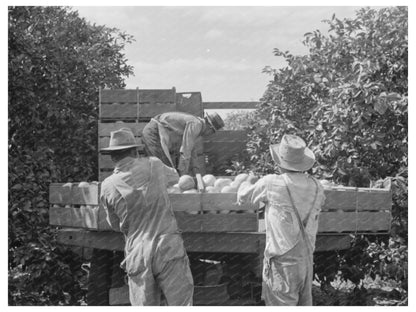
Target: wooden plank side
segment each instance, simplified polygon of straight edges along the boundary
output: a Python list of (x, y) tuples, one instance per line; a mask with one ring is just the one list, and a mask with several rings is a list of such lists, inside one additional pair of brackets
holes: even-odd
[(247, 131), (245, 130), (219, 130), (213, 134), (204, 138), (204, 144), (210, 143), (213, 142), (246, 142), (247, 140)]
[(149, 119), (159, 114), (161, 114), (167, 112), (177, 111), (176, 105), (175, 101), (171, 103), (146, 103), (140, 104), (139, 109), (138, 118), (144, 119), (149, 118)]
[(186, 212), (200, 211), (201, 209), (201, 195), (203, 194), (182, 194), (171, 193), (169, 196), (172, 206), (173, 210), (179, 212)]
[(137, 119), (138, 117), (138, 104), (132, 103), (124, 103), (120, 104), (118, 103), (114, 103), (112, 104), (101, 104), (100, 109), (100, 118), (103, 119), (108, 119), (112, 120), (121, 119)]
[(353, 211), (357, 210), (361, 211), (370, 210), (391, 210), (391, 192), (387, 190), (378, 189), (344, 187), (335, 187), (331, 188), (325, 188), (325, 193), (326, 199), (322, 211), (331, 210), (336, 210)]
[(256, 109), (260, 102), (250, 101), (248, 102), (203, 102), (203, 105), (204, 109)]
[(49, 212), (49, 224), (52, 225), (66, 227), (82, 228), (94, 230), (106, 231), (111, 230), (111, 227), (105, 222), (100, 221), (100, 217), (102, 221), (102, 214), (98, 212), (100, 210), (98, 206), (94, 207), (68, 208), (60, 208), (50, 207)]
[(52, 204), (61, 204), (63, 205), (72, 203), (72, 189), (74, 185), (75, 184), (69, 183), (51, 183), (49, 187), (49, 203)]
[(258, 205), (247, 204), (241, 205), (237, 205), (237, 193), (203, 193), (201, 197), (202, 205), (203, 210), (207, 211), (218, 210), (229, 210), (233, 211), (236, 210), (240, 211), (253, 210), (258, 209)]
[(127, 128), (131, 129), (131, 130), (135, 136), (141, 136), (144, 127), (146, 126), (147, 122), (128, 122), (118, 121), (116, 122), (99, 122), (98, 125), (98, 133), (99, 137), (103, 137), (107, 136), (110, 137), (112, 131), (114, 131), (118, 130), (122, 128)]
[(196, 116), (203, 117), (204, 114), (202, 102), (202, 97), (200, 92), (190, 92), (188, 93), (177, 93), (176, 96), (177, 110), (182, 112), (186, 112), (192, 114)]
[[(265, 238), (265, 233), (202, 233), (188, 232), (182, 234), (185, 247), (188, 252), (207, 252), (254, 253), (263, 254), (263, 250), (260, 246), (264, 246)], [(98, 231), (90, 231), (82, 229), (59, 229), (57, 236), (57, 241), (62, 244), (109, 250), (124, 251), (124, 240), (123, 236), (120, 232), (106, 231), (96, 232)], [(317, 235), (315, 252), (348, 249), (350, 246), (351, 238), (349, 234), (329, 235), (319, 234)]]
[(99, 186), (98, 182), (90, 182), (87, 186), (83, 187), (79, 187), (78, 184), (72, 189), (72, 204), (77, 205), (98, 205), (99, 203)]
[(113, 90), (109, 89), (104, 89), (100, 91), (101, 96), (100, 101), (101, 104), (114, 103), (137, 103), (138, 91), (139, 90), (133, 89), (117, 89)]
[(120, 287), (110, 288), (109, 293), (109, 305), (112, 306), (126, 306), (131, 305), (129, 297), (129, 285), (125, 285)]
[(89, 186), (79, 187), (79, 183), (68, 183), (64, 184), (60, 183), (52, 183), (49, 188), (49, 204), (70, 205), (98, 205), (98, 201), (99, 185), (97, 182), (89, 182), (88, 185)]
[(176, 97), (176, 92), (175, 88), (171, 88), (173, 89), (140, 89), (139, 92), (139, 103), (175, 103)]
[(256, 232), (258, 229), (258, 221), (257, 214), (253, 213), (245, 213), (241, 214), (207, 214), (199, 215), (202, 219), (202, 226), (201, 231), (204, 232)]
[(236, 253), (259, 253), (259, 240), (264, 239), (264, 235), (257, 233), (203, 233), (187, 232), (182, 234), (185, 247), (188, 252), (220, 252), (229, 253), (227, 252)]
[(368, 212), (364, 211), (358, 212), (341, 212), (322, 212), (320, 215), (318, 232), (352, 232), (350, 233), (359, 232), (387, 232), (390, 230), (391, 216), (390, 212)]

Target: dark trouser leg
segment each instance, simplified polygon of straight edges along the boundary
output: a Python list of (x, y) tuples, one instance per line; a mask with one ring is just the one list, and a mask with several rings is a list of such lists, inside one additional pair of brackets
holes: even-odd
[(142, 140), (144, 144), (146, 154), (149, 156), (153, 156), (158, 158), (165, 164), (170, 167), (171, 167), (170, 161), (165, 154), (162, 148), (159, 135), (158, 124), (154, 121), (151, 120), (144, 128), (142, 134)]

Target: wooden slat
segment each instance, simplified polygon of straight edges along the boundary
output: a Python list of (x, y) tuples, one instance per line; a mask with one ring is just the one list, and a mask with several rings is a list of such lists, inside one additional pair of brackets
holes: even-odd
[(126, 122), (121, 121), (117, 122), (109, 122), (105, 123), (101, 122), (98, 123), (98, 134), (101, 138), (106, 136), (110, 137), (112, 131), (114, 131), (118, 130), (122, 128), (128, 128), (132, 130), (133, 134), (137, 136), (141, 136), (144, 127), (146, 126), (147, 122)]
[(196, 116), (203, 117), (204, 113), (202, 104), (202, 100), (201, 93), (199, 92), (192, 92), (188, 93), (177, 93), (176, 96), (177, 110), (182, 112), (186, 112), (192, 114)]
[(356, 231), (361, 232), (387, 232), (390, 230), (391, 216), (391, 212), (368, 212), (362, 211), (360, 212), (322, 212), (320, 215), (318, 232), (354, 232)]
[(257, 214), (248, 213), (244, 214), (211, 214), (195, 215), (184, 212), (174, 212), (178, 223), (178, 227), (184, 232), (256, 232), (258, 227), (257, 218)]
[(49, 203), (54, 204), (67, 205), (65, 204), (74, 205), (98, 205), (99, 184), (95, 182), (90, 182), (87, 187), (78, 187), (79, 183), (54, 183), (50, 185), (49, 190)]
[(203, 102), (203, 105), (204, 109), (256, 109), (258, 104), (261, 102), (249, 101), (251, 102)]
[(177, 111), (176, 105), (175, 101), (171, 103), (152, 103), (140, 104), (139, 109), (138, 118), (145, 119), (149, 119), (159, 114), (161, 114), (167, 112)]
[(139, 103), (175, 103), (176, 97), (176, 93), (175, 88), (171, 88), (173, 89), (140, 89), (139, 92)]
[(69, 183), (51, 183), (49, 187), (49, 203), (52, 204), (72, 204), (72, 189), (74, 185), (75, 184)]
[(99, 186), (98, 182), (90, 182), (92, 183), (88, 183), (88, 187), (78, 187), (78, 185), (73, 188), (72, 197), (72, 204), (77, 205), (97, 205), (99, 204), (98, 200), (99, 196)]
[(202, 232), (198, 233), (194, 232), (187, 232), (182, 234), (185, 247), (188, 252), (213, 252), (222, 253), (220, 252), (229, 253), (251, 253), (255, 254), (263, 251), (259, 250), (259, 240), (264, 239), (264, 234), (254, 232), (240, 233), (237, 232), (233, 233), (228, 232), (226, 233), (206, 233)]
[[(182, 235), (187, 252), (195, 252), (242, 253), (263, 254), (263, 249), (259, 246), (264, 245), (265, 239), (265, 233), (201, 233), (187, 232)], [(67, 229), (59, 229), (57, 237), (57, 241), (62, 244), (92, 248), (120, 251), (124, 251), (124, 240), (123, 236), (120, 232), (106, 231), (99, 232), (80, 229)], [(346, 249), (350, 247), (351, 238), (349, 234), (335, 235), (328, 235), (318, 234), (316, 242), (315, 252), (334, 250), (339, 250)]]
[[(390, 231), (391, 217), (391, 212), (368, 212), (364, 211), (358, 212), (344, 212), (340, 211), (336, 212), (325, 212), (325, 211), (320, 214), (318, 226), (318, 233), (322, 234), (335, 233), (360, 233), (360, 234), (380, 232), (387, 233)], [(265, 229), (264, 218), (259, 221), (259, 231), (264, 233)]]
[(110, 288), (109, 293), (109, 305), (112, 306), (120, 306), (129, 305), (131, 304), (129, 298), (129, 285), (125, 285), (120, 287), (114, 288)]
[(138, 94), (138, 90), (134, 89), (120, 89), (112, 90), (108, 89), (104, 89), (100, 91), (101, 95), (100, 102), (101, 104), (110, 103), (137, 103)]
[(206, 145), (207, 143), (216, 142), (246, 142), (247, 140), (247, 131), (245, 130), (220, 130), (211, 135), (204, 138), (204, 144)]
[(230, 210), (232, 211), (237, 210), (241, 211), (250, 210), (258, 209), (258, 205), (247, 204), (239, 205), (236, 204), (237, 200), (237, 193), (204, 193), (201, 198), (203, 210), (207, 211), (218, 210)]
[(335, 187), (331, 189), (325, 188), (325, 194), (326, 198), (322, 210), (336, 210), (353, 211), (357, 210), (361, 211), (380, 210), (391, 210), (392, 196), (390, 190), (362, 188), (342, 187)]
[(194, 212), (197, 211), (234, 210), (242, 211), (247, 210), (252, 210), (257, 209), (257, 206), (249, 204), (239, 205), (236, 204), (237, 198), (237, 193), (211, 193), (189, 194), (179, 194), (173, 193), (168, 195), (169, 197), (174, 211)]
[(98, 206), (92, 207), (70, 208), (56, 208), (52, 206), (49, 209), (49, 223), (50, 225), (66, 227), (82, 228), (96, 230), (107, 231), (112, 229), (107, 222), (102, 218), (104, 217), (103, 213), (98, 211), (100, 210)]
[(138, 117), (138, 104), (136, 103), (125, 103), (121, 104), (117, 103), (114, 103), (110, 104), (101, 104), (100, 107), (100, 119), (108, 119), (112, 120), (121, 119), (137, 119)]

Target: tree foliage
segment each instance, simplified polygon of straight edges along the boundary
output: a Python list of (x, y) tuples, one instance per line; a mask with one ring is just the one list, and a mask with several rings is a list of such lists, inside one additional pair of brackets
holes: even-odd
[[(273, 76), (273, 80), (269, 84), (255, 116), (269, 126), (253, 127), (248, 145), (252, 170), (260, 174), (270, 173), (276, 169), (269, 154), (268, 146), (279, 141), (284, 133), (298, 134), (307, 142), (317, 157), (317, 165), (312, 169), (312, 173), (321, 178), (330, 179), (339, 184), (362, 187), (370, 187), (370, 182), (390, 176), (393, 180), (395, 188), (393, 214), (393, 234), (399, 234), (407, 242), (407, 177), (408, 155), (408, 15), (407, 7), (389, 7), (378, 10), (367, 8), (357, 11), (354, 18), (341, 20), (335, 17), (325, 21), (329, 26), (328, 36), (317, 30), (305, 34), (303, 42), (310, 52), (305, 55), (293, 55), (288, 51), (274, 50), (274, 54), (285, 59), (287, 66), (278, 70), (268, 66), (263, 70)], [(349, 250), (353, 257), (370, 246), (358, 239), (356, 249)], [(357, 280), (353, 275), (361, 278), (365, 269), (361, 266), (358, 273), (349, 275), (352, 279)], [(351, 254), (344, 254), (340, 260), (345, 262)], [(356, 263), (371, 261), (371, 256)], [(333, 266), (338, 270), (341, 266)], [(347, 265), (343, 268), (352, 268)]]
[(97, 136), (98, 88), (124, 88), (124, 78), (133, 73), (122, 51), (126, 45), (132, 41), (132, 37), (116, 29), (91, 24), (79, 17), (77, 12), (65, 7), (9, 7), (8, 14), (8, 96), (9, 118), (8, 122), (9, 138), (8, 144), (9, 160), (9, 304), (76, 304), (78, 299), (73, 293), (80, 293), (78, 281), (80, 270), (66, 259), (77, 256), (66, 248), (56, 244), (54, 233), (48, 226), (48, 187), (51, 182), (97, 180)]

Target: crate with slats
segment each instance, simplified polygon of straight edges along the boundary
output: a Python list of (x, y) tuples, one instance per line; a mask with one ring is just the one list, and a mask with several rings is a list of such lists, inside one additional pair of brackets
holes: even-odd
[[(391, 214), (391, 191), (387, 189), (355, 188), (349, 187), (333, 187), (325, 189), (326, 200), (320, 215), (318, 232), (322, 234), (357, 233), (386, 233), (390, 232)], [(202, 192), (191, 194), (169, 194), (180, 229), (185, 232), (264, 232), (264, 220), (258, 220), (258, 213), (253, 213), (258, 207), (247, 204), (242, 206), (236, 205), (236, 193), (206, 193)], [(95, 182), (80, 188), (78, 183), (66, 184), (55, 183), (50, 186), (50, 224), (57, 226), (83, 228), (101, 231), (111, 230), (105, 219), (105, 213), (99, 203), (99, 193), (100, 183)], [(232, 213), (220, 213), (226, 211)]]

